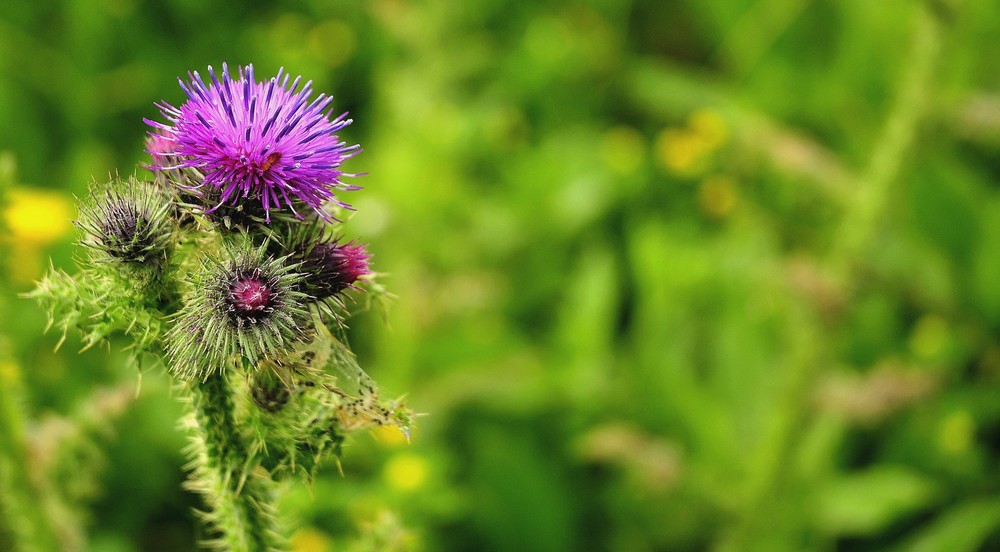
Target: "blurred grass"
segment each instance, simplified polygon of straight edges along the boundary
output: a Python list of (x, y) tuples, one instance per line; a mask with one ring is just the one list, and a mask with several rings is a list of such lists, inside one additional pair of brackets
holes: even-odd
[[(1000, 26), (1000, 6), (986, 0), (885, 2), (796, 0), (462, 2), (252, 2), (237, 6), (186, 1), (66, 0), (41, 4), (14, 1), (0, 7), (0, 145), (16, 161), (20, 184), (7, 191), (6, 287), (25, 291), (49, 257), (68, 268), (74, 250), (62, 210), (91, 181), (142, 162), (143, 117), (155, 117), (154, 100), (180, 101), (175, 77), (210, 64), (253, 62), (262, 76), (282, 66), (313, 80), (356, 120), (344, 135), (366, 148), (348, 170), (369, 173), (349, 200), (359, 208), (344, 233), (372, 243), (375, 267), (398, 298), (386, 327), (374, 312), (355, 317), (350, 334), (364, 365), (389, 393), (404, 393), (424, 416), (410, 446), (386, 434), (356, 439), (345, 454), (342, 479), (332, 465), (312, 488), (293, 487), (284, 501), (299, 550), (881, 550), (968, 551), (1000, 548), (997, 467), (1000, 426), (1000, 191), (1000, 68), (992, 45)], [(190, 511), (197, 501), (180, 490), (182, 440), (164, 374), (145, 369), (138, 396), (96, 441), (99, 453), (74, 460), (97, 473), (95, 493), (82, 498), (90, 551), (189, 550), (196, 537)], [(35, 305), (10, 297), (4, 327), (23, 373), (30, 420), (82, 416), (98, 388), (136, 382), (117, 345), (76, 356), (72, 338), (58, 353)], [(30, 425), (29, 445), (45, 451), (46, 435)]]

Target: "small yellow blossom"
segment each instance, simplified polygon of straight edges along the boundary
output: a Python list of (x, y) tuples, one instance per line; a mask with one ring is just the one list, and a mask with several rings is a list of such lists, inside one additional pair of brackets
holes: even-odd
[(383, 476), (391, 487), (401, 491), (413, 491), (418, 489), (426, 483), (429, 475), (429, 467), (427, 462), (422, 456), (411, 453), (396, 454), (385, 464)]
[(702, 174), (708, 168), (711, 157), (728, 140), (728, 129), (724, 120), (718, 113), (707, 109), (700, 109), (693, 112), (689, 117), (686, 125), (679, 127), (667, 127), (658, 134), (655, 143), (656, 158), (667, 171), (684, 176), (696, 176)]
[(686, 129), (671, 127), (663, 130), (657, 135), (655, 147), (658, 161), (670, 172), (684, 175), (698, 172), (704, 163), (707, 152), (703, 143), (692, 133)]
[(6, 223), (11, 234), (11, 239), (16, 243), (29, 243), (37, 247), (47, 245), (64, 236), (71, 227), (71, 205), (66, 196), (60, 193), (27, 188), (16, 188), (9, 191), (7, 195), (8, 202), (4, 214)]
[(700, 109), (695, 111), (689, 116), (688, 125), (692, 132), (701, 139), (707, 150), (714, 150), (725, 144), (728, 138), (728, 129), (724, 120), (721, 115), (714, 111), (709, 109)]
[(331, 549), (331, 540), (327, 534), (314, 527), (303, 527), (293, 535), (291, 545), (293, 552), (325, 552)]

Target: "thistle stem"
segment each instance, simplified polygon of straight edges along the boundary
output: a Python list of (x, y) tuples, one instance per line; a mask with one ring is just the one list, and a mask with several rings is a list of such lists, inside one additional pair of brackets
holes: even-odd
[(235, 418), (232, 391), (224, 375), (214, 373), (202, 382), (193, 382), (189, 387), (196, 434), (193, 443), (192, 473), (188, 487), (203, 494), (211, 510), (203, 515), (219, 534), (210, 545), (235, 552), (267, 552), (281, 549), (280, 536), (275, 528), (276, 516), (271, 502), (270, 479), (265, 475), (253, 472), (256, 466), (248, 461), (249, 457)]
[(19, 410), (18, 399), (22, 396), (15, 365), (8, 362), (0, 362), (0, 448), (0, 512), (3, 516), (2, 524), (8, 532), (10, 543), (15, 551), (32, 552), (47, 552), (61, 549), (59, 540), (45, 511), (28, 466), (28, 453), (24, 429), (24, 421)]
[(930, 7), (920, 5), (915, 16), (912, 44), (897, 96), (867, 165), (858, 182), (856, 199), (852, 207), (843, 216), (837, 244), (831, 254), (831, 261), (842, 278), (869, 243), (875, 232), (891, 196), (892, 188), (917, 137), (920, 122), (926, 114), (933, 85), (934, 69), (941, 52), (944, 28), (943, 23)]

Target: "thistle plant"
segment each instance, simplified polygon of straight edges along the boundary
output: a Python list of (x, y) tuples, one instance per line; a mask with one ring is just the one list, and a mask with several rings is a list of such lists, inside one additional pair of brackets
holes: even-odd
[(340, 166), (361, 150), (337, 135), (351, 123), (346, 113), (333, 117), (329, 95), (312, 96), (311, 85), (282, 71), (265, 82), (256, 82), (253, 66), (239, 67), (233, 76), (225, 64), (218, 74), (209, 66), (207, 82), (195, 71), (179, 83), (187, 98), (178, 108), (164, 102), (157, 104), (164, 121), (147, 120), (150, 178), (115, 176), (105, 183), (94, 183), (80, 205), (81, 254), (76, 275), (53, 268), (30, 294), (48, 310), (50, 322), (64, 334), (79, 329), (86, 348), (105, 341), (114, 332), (128, 336), (135, 361), (154, 359), (172, 375), (190, 412), (181, 423), (191, 434), (189, 488), (205, 496), (208, 546), (221, 550), (258, 551), (282, 549), (282, 532), (273, 504), (278, 480), (313, 477), (325, 460), (338, 458), (349, 433), (375, 426), (395, 426), (408, 435), (412, 413), (399, 401), (384, 400), (347, 345), (345, 329), (351, 303), (386, 300), (387, 294), (375, 280), (366, 246), (341, 235), (339, 215), (351, 208), (339, 195), (356, 189)]

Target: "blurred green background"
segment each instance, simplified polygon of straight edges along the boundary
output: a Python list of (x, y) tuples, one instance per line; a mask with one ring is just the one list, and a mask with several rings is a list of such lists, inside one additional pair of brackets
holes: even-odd
[(48, 265), (72, 268), (72, 194), (145, 161), (142, 117), (158, 118), (153, 101), (182, 102), (175, 77), (210, 65), (254, 63), (261, 78), (285, 67), (312, 80), (356, 120), (343, 134), (365, 148), (347, 170), (368, 173), (348, 199), (359, 209), (344, 234), (369, 242), (384, 283), (398, 296), (386, 324), (372, 311), (354, 317), (350, 337), (360, 359), (388, 396), (405, 394), (422, 417), (411, 444), (391, 432), (356, 436), (344, 453), (343, 476), (331, 465), (312, 486), (291, 486), (281, 504), (296, 550), (609, 551), (1000, 551), (1000, 48), (1000, 3), (991, 0), (874, 2), (869, 0), (294, 1), (234, 3), (187, 0), (12, 0), (0, 6), (0, 165), (4, 207), (2, 331), (9, 336), (0, 372), (19, 394), (35, 474), (43, 474), (69, 543), (96, 552), (191, 550), (199, 534), (191, 511), (199, 500), (181, 490), (184, 436), (175, 426), (181, 410), (161, 369), (128, 367), (122, 342), (80, 354), (76, 335), (55, 353), (56, 334), (43, 335), (44, 317), (34, 303), (18, 298)]

